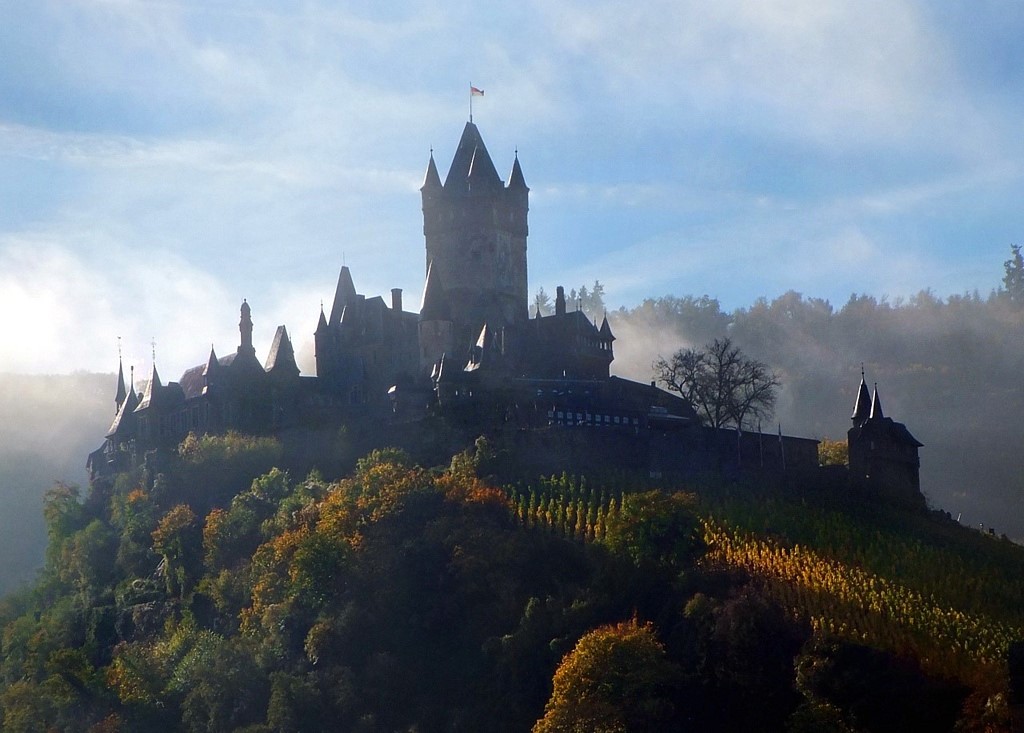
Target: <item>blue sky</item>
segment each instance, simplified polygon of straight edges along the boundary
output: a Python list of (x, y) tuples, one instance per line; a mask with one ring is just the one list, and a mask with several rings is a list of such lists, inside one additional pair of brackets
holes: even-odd
[(996, 287), (1011, 243), (1024, 243), (1024, 6), (1016, 2), (805, 1), (612, 3), (595, 0), (424, 3), (244, 2), (237, 0), (14, 0), (0, 4), (0, 302), (7, 330), (0, 371), (57, 372), (115, 369), (119, 335), (127, 362), (148, 373), (153, 338), (161, 374), (172, 379), (205, 357), (212, 342), (223, 355), (236, 347), (238, 306), (243, 297), (252, 304), (258, 351), (265, 353), (277, 324), (287, 323), (307, 371), (320, 300), (330, 301), (340, 265), (350, 265), (358, 290), (374, 296), (402, 286), (411, 308), (419, 301), (424, 265), (418, 190), (431, 147), (444, 174), (466, 119), (469, 83), (486, 90), (473, 112), (499, 172), (507, 176), (516, 148), (531, 190), (530, 291), (602, 281), (610, 306), (632, 305), (649, 295), (709, 294), (729, 310), (791, 289), (841, 305), (855, 292), (896, 299), (929, 288), (941, 296)]

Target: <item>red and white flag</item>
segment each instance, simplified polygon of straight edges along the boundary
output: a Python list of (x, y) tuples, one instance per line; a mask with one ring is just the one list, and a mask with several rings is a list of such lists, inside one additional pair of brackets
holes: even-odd
[(471, 96), (484, 96), (484, 90), (475, 87), (474, 85), (470, 87)]

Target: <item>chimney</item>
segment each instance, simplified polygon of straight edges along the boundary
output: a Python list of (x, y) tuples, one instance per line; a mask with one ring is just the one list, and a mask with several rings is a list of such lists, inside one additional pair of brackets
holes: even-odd
[(563, 286), (558, 285), (556, 290), (555, 311), (555, 315), (565, 315), (566, 311), (566, 303), (564, 290)]
[(402, 288), (391, 288), (392, 300), (392, 310), (396, 313), (402, 313)]

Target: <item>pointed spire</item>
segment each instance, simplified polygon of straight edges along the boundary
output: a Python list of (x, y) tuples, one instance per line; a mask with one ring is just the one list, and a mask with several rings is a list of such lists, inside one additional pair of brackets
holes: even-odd
[(435, 270), (433, 260), (429, 262), (419, 317), (420, 321), (452, 321), (450, 306), (442, 286), (439, 273)]
[(135, 411), (139, 404), (139, 399), (135, 392), (133, 383), (132, 386), (116, 413), (113, 421), (105, 437), (111, 438), (121, 434), (127, 435), (133, 419), (131, 415)]
[(297, 375), (299, 370), (295, 361), (294, 350), (285, 326), (281, 325), (277, 329), (265, 366), (266, 372), (285, 371)]
[(432, 148), (423, 184), (420, 190), (424, 193), (442, 189), (442, 185), (433, 154)]
[(353, 282), (349, 268), (343, 265), (340, 272), (334, 300), (331, 311), (329, 323), (333, 325), (340, 322), (346, 305), (353, 302), (357, 299), (357, 295)]
[(855, 425), (860, 425), (870, 417), (871, 405), (871, 398), (866, 384), (862, 365), (862, 376), (858, 390), (858, 394), (853, 413), (851, 418)]
[(150, 381), (148, 382), (137, 407), (138, 410), (144, 410), (153, 404), (155, 397), (162, 386), (155, 363), (153, 365)]
[(208, 360), (204, 368), (203, 375), (209, 382), (209, 379), (213, 374), (219, 370), (220, 366), (219, 362), (212, 344)]
[(509, 177), (509, 181), (507, 186), (510, 190), (514, 189), (528, 191), (530, 190), (526, 184), (518, 158), (518, 151), (516, 151), (512, 170)]
[(600, 335), (609, 342), (615, 340), (615, 338), (610, 328), (607, 317), (607, 315), (605, 312), (602, 323), (600, 327)]
[(320, 313), (318, 323), (315, 333), (319, 334), (324, 332), (327, 330), (328, 326), (327, 320), (324, 311), (323, 307), (323, 303), (321, 300)]
[(464, 130), (444, 183), (445, 191), (463, 193), (487, 191), (501, 187), (501, 181), (475, 124), (468, 122)]
[[(115, 414), (124, 402), (127, 396), (127, 391), (124, 379), (122, 357), (119, 352), (119, 365), (115, 399)], [(119, 345), (119, 351), (120, 353), (120, 343)]]
[(875, 383), (871, 401), (870, 418), (874, 419), (876, 418), (880, 419), (884, 417), (878, 392), (877, 383)]

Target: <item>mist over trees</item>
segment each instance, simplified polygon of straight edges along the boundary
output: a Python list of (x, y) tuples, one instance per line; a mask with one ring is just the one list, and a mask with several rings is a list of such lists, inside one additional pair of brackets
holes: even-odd
[(0, 500), (4, 504), (0, 516), (0, 556), (4, 561), (0, 568), (0, 596), (33, 577), (35, 570), (42, 565), (46, 536), (43, 515), (43, 496), (56, 480), (82, 484), (86, 479), (85, 463), (88, 454), (100, 444), (113, 416), (114, 375), (77, 373), (69, 375), (22, 375), (0, 374)]
[(654, 366), (654, 371), (659, 382), (669, 389), (679, 393), (688, 400), (706, 425), (717, 428), (732, 426), (742, 429), (758, 427), (772, 416), (779, 382), (776, 374), (764, 363), (747, 357), (727, 338), (715, 339), (701, 349), (689, 348), (678, 350), (668, 358), (659, 357)]
[(1000, 288), (984, 298), (975, 292), (941, 298), (927, 289), (906, 300), (854, 294), (841, 307), (791, 290), (773, 299), (759, 298), (750, 306), (726, 314), (715, 298), (690, 296), (651, 298), (631, 309), (621, 308), (608, 316), (617, 338), (614, 371), (643, 381), (656, 375), (652, 367), (660, 354), (728, 336), (746, 354), (776, 369), (781, 383), (775, 413), (786, 434), (845, 440), (863, 364), (869, 382), (877, 382), (888, 416), (903, 423), (921, 441), (922, 487), (932, 505), (962, 516), (963, 523), (991, 527), (1018, 540), (1024, 539), (1024, 475), (1020, 472), (1017, 457), (1021, 443), (1019, 417), (1023, 407), (1021, 377), (1024, 360), (1024, 260), (1015, 246)]

